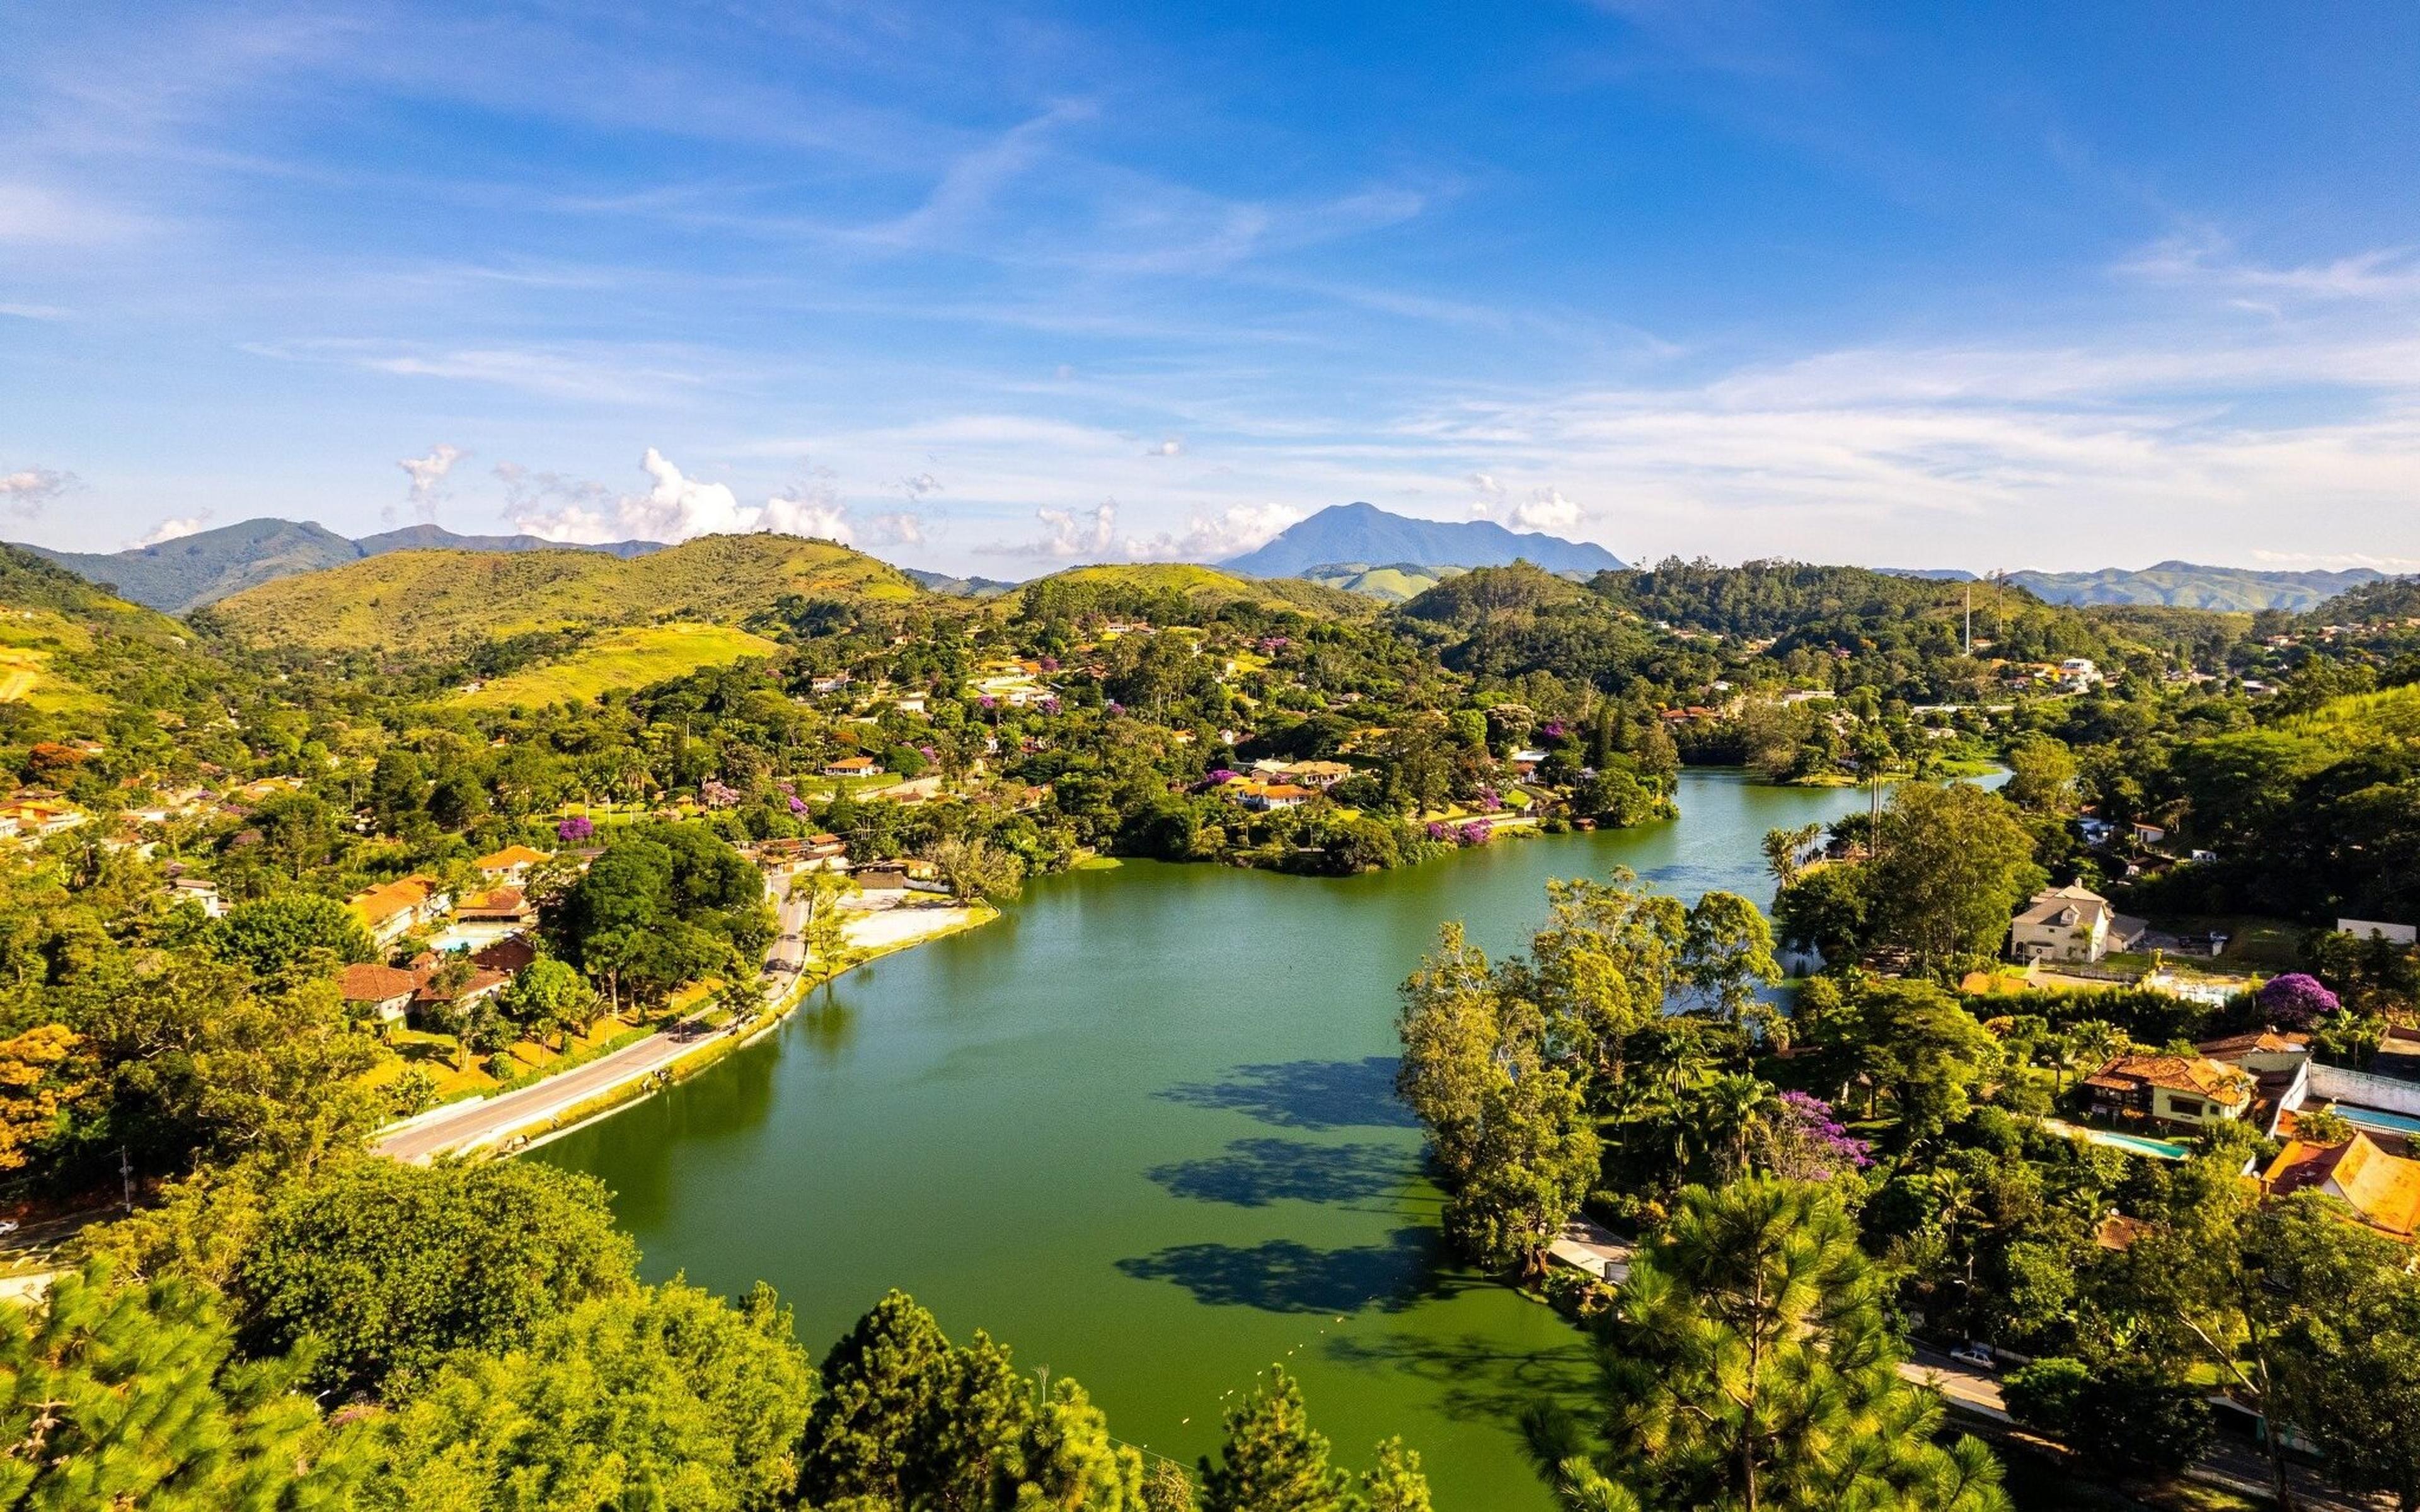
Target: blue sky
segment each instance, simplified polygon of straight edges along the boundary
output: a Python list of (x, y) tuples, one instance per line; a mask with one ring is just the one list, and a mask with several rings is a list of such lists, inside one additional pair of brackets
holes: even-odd
[(1522, 7), (793, 4), (111, 5), (17, 8), (0, 54), (0, 525), (10, 537), (93, 550), (269, 514), (361, 533), (415, 520), (585, 540), (768, 527), (839, 535), (894, 561), (1022, 578), (1068, 561), (1228, 556), (1325, 504), (1357, 499), (1430, 518), (1484, 517), (1601, 541), (1626, 558), (1785, 556), (1899, 565), (2089, 567), (2174, 557), (2257, 564), (2420, 563), (2420, 12), (2410, 5), (1952, 6), (1572, 3)]

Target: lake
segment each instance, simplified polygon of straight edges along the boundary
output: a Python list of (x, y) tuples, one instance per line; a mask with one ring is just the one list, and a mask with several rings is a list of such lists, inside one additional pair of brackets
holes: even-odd
[(1625, 831), (1509, 841), (1415, 868), (1335, 880), (1145, 861), (1038, 880), (998, 923), (861, 967), (766, 1040), (666, 1093), (549, 1146), (534, 1156), (602, 1178), (654, 1280), (676, 1274), (730, 1295), (768, 1279), (797, 1310), (799, 1337), (819, 1356), (888, 1287), (910, 1291), (960, 1340), (980, 1327), (1012, 1345), (1020, 1365), (1078, 1379), (1125, 1439), (1187, 1462), (1216, 1445), (1223, 1396), (1275, 1361), (1300, 1377), (1316, 1424), (1357, 1469), (1378, 1439), (1399, 1432), (1422, 1454), (1441, 1508), (1546, 1508), (1553, 1504), (1521, 1455), (1516, 1414), (1542, 1392), (1584, 1392), (1591, 1370), (1578, 1335), (1548, 1310), (1455, 1265), (1437, 1239), (1438, 1193), (1420, 1174), (1419, 1130), (1391, 1094), (1397, 987), (1450, 918), (1493, 954), (1516, 948), (1544, 917), (1544, 882), (1627, 867), (1684, 898), (1720, 887), (1770, 899), (1758, 841), (1768, 828), (1838, 818), (1867, 801), (1857, 790), (1766, 788), (1730, 772), (1688, 771), (1681, 781), (1682, 819)]

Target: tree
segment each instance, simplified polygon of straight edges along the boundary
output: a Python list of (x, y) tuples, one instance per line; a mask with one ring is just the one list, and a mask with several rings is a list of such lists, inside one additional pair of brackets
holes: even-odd
[(822, 1365), (823, 1393), (808, 1424), (798, 1490), (804, 1504), (819, 1506), (996, 1509), (1000, 1512), (1037, 1505), (1111, 1512), (1144, 1504), (1141, 1457), (1109, 1438), (1102, 1416), (1076, 1382), (1062, 1379), (1039, 1393), (1016, 1377), (1006, 1350), (980, 1334), (966, 1347), (952, 1346), (929, 1313), (895, 1290), (888, 1294), (835, 1346)]
[(238, 904), (213, 926), (212, 935), (219, 953), (265, 980), (287, 983), (333, 974), (346, 964), (371, 959), (373, 943), (354, 915), (342, 903), (313, 893), (285, 892)]
[(2259, 1009), (2269, 1024), (2286, 1030), (2307, 1030), (2331, 1014), (2339, 1011), (2342, 1006), (2337, 996), (2309, 974), (2288, 971), (2262, 984), (2257, 995)]
[(2155, 1479), (2179, 1474), (2197, 1458), (2211, 1437), (2211, 1422), (2204, 1390), (2172, 1380), (2141, 1360), (2118, 1359), (2096, 1370), (2069, 1358), (2040, 1359), (2010, 1374), (2003, 1383), (2009, 1409), (2019, 1423), (2065, 1442), (2095, 1465), (2118, 1466)]
[(46, 1297), (33, 1307), (0, 1302), (0, 1436), (10, 1447), (0, 1458), (0, 1507), (39, 1509), (144, 1507), (148, 1512), (327, 1512), (346, 1506), (356, 1466), (329, 1434), (310, 1398), (291, 1390), (296, 1370), (287, 1361), (236, 1362), (230, 1328), (205, 1290), (180, 1278), (145, 1286), (113, 1286), (105, 1264), (58, 1276)]
[(603, 1187), (593, 1179), (535, 1163), (442, 1163), (426, 1167), (363, 1157), (286, 1193), (274, 1202), (235, 1278), (248, 1336), (258, 1349), (285, 1350), (307, 1344), (314, 1352), (309, 1379), (316, 1384), (380, 1395), (401, 1389), (459, 1347), (501, 1351), (526, 1345), (538, 1325), (593, 1297), (625, 1293), (633, 1286), (634, 1246), (613, 1226)]
[(737, 1306), (677, 1281), (665, 1287), (595, 1298), (536, 1328), (526, 1345), (500, 1355), (467, 1351), (453, 1358), (377, 1429), (379, 1462), (361, 1500), (368, 1512), (432, 1512), (464, 1506), (621, 1506), (659, 1496), (663, 1505), (705, 1512), (753, 1512), (787, 1505), (798, 1473), (798, 1447), (814, 1398), (814, 1368), (792, 1337), (789, 1313), (761, 1286)]
[(2055, 817), (2065, 814), (2071, 808), (2079, 767), (2072, 753), (2063, 743), (2044, 736), (2034, 736), (2010, 747), (2007, 759), (2011, 775), (2001, 790), (2009, 801), (2030, 812)]
[(1747, 899), (1725, 891), (1709, 891), (1688, 909), (1680, 964), (1683, 978), (1700, 1002), (1718, 1021), (1760, 1031), (1770, 1030), (1783, 1022), (1759, 995), (1759, 989), (1777, 982), (1782, 975), (1771, 953), (1772, 934), (1761, 911)]
[(2033, 861), (2033, 840), (2007, 803), (1972, 784), (1905, 782), (1895, 790), (1880, 828), (1878, 856), (1867, 866), (1876, 938), (1908, 950), (1926, 970), (1947, 969), (1963, 960), (1998, 954), (2017, 902), (2040, 887), (2042, 875)]
[(1607, 1403), (1601, 1442), (1592, 1451), (1579, 1425), (1551, 1408), (1531, 1415), (1531, 1435), (1568, 1505), (1591, 1512), (1628, 1507), (1668, 1512), (1707, 1507), (1800, 1512), (1880, 1504), (1941, 1512), (2001, 1512), (2007, 1505), (1993, 1456), (1970, 1438), (1944, 1449), (1931, 1443), (1942, 1414), (1936, 1396), (1899, 1377), (1902, 1350), (1885, 1323), (1881, 1284), (1838, 1199), (1822, 1187), (1755, 1176), (1722, 1189), (1688, 1188), (1661, 1240), (1641, 1252), (1600, 1326), (1599, 1355)]
[(1252, 1390), (1224, 1414), (1224, 1438), (1218, 1460), (1202, 1460), (1202, 1512), (1428, 1512), (1432, 1503), (1418, 1456), (1394, 1438), (1379, 1444), (1373, 1468), (1357, 1480), (1328, 1462), (1329, 1441), (1311, 1427), (1299, 1387), (1282, 1366), (1273, 1365), (1264, 1381), (1256, 1378)]
[(64, 1110), (83, 1093), (85, 1085), (75, 1073), (79, 1038), (64, 1025), (45, 1024), (0, 1041), (0, 1174), (24, 1166), (30, 1149), (46, 1144), (59, 1134)]
[(575, 1029), (584, 1029), (597, 1017), (597, 996), (570, 964), (549, 957), (531, 962), (503, 991), (498, 1007), (504, 1017), (536, 1038), (553, 1032), (566, 1036)]
[(941, 839), (931, 849), (928, 856), (954, 898), (962, 903), (979, 901), (999, 902), (1014, 898), (1022, 887), (1025, 866), (1022, 858), (983, 838), (954, 838)]
[(1769, 871), (1778, 888), (1788, 888), (1801, 874), (1806, 855), (1822, 834), (1822, 825), (1811, 824), (1792, 828), (1774, 828), (1767, 831), (1761, 845)]
[(1782, 940), (1793, 949), (1817, 950), (1827, 965), (1841, 966), (1856, 964), (1871, 944), (1873, 902), (1866, 865), (1833, 863), (1803, 871), (1776, 896), (1775, 917)]
[(1490, 969), (1483, 954), (1466, 946), (1457, 925), (1443, 929), (1439, 948), (1405, 983), (1399, 1028), (1404, 1046), (1396, 1088), (1430, 1131), (1433, 1153), (1450, 1193), (1447, 1229), (1476, 1261), (1498, 1269), (1527, 1264), (1552, 1241), (1593, 1185), (1600, 1149), (1580, 1089), (1563, 1069), (1545, 1063), (1539, 1038), (1544, 1026), (1530, 1004)]

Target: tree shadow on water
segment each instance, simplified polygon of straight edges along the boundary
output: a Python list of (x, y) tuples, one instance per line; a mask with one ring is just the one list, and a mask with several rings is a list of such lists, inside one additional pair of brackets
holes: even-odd
[(1395, 1229), (1380, 1243), (1323, 1251), (1288, 1240), (1270, 1240), (1250, 1247), (1213, 1242), (1171, 1246), (1151, 1255), (1117, 1261), (1117, 1269), (1132, 1279), (1173, 1282), (1206, 1305), (1244, 1305), (1270, 1312), (1344, 1315), (1371, 1308), (1392, 1313), (1450, 1296), (1473, 1283), (1470, 1277), (1451, 1272), (1433, 1229), (1407, 1227)]
[(1375, 1055), (1359, 1060), (1305, 1060), (1236, 1066), (1222, 1081), (1179, 1084), (1155, 1095), (1192, 1106), (1236, 1111), (1279, 1127), (1310, 1130), (1328, 1130), (1352, 1127), (1416, 1128), (1417, 1120), (1396, 1097), (1392, 1087), (1398, 1057)]
[(1517, 1427), (1525, 1412), (1554, 1401), (1588, 1419), (1603, 1378), (1589, 1343), (1579, 1337), (1549, 1349), (1525, 1349), (1473, 1334), (1446, 1338), (1394, 1332), (1374, 1337), (1336, 1337), (1325, 1346), (1327, 1356), (1338, 1363), (1379, 1374), (1407, 1374), (1440, 1388), (1437, 1398), (1441, 1411), (1457, 1421), (1487, 1421)]
[(1255, 1208), (1288, 1199), (1323, 1203), (1344, 1203), (1384, 1196), (1399, 1189), (1419, 1169), (1417, 1152), (1399, 1147), (1364, 1143), (1326, 1146), (1272, 1137), (1232, 1140), (1222, 1155), (1156, 1166), (1147, 1175), (1175, 1196)]

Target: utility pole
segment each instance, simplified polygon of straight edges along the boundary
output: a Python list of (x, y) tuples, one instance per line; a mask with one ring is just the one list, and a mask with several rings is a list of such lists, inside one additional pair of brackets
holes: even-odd
[(131, 1214), (132, 1211), (132, 1187), (131, 1160), (126, 1147), (120, 1147), (121, 1173), (123, 1191), (123, 1199), (126, 1211)]
[(1972, 584), (1971, 579), (1964, 587), (1963, 631), (1963, 654), (1971, 659), (1972, 654)]

